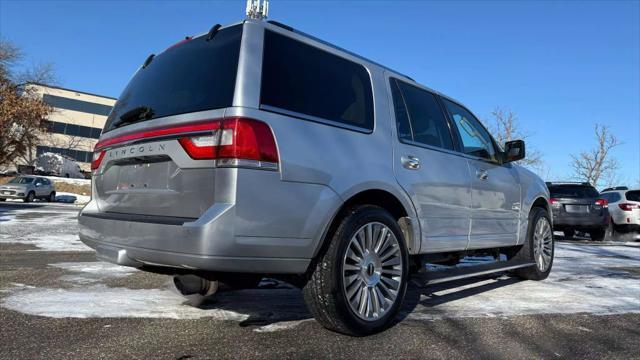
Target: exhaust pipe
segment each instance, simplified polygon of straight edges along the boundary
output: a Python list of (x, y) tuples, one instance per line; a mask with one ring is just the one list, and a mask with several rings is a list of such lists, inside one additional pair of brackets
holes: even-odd
[(218, 280), (210, 280), (194, 275), (178, 275), (173, 277), (174, 284), (177, 290), (184, 296), (189, 295), (197, 294), (201, 295), (206, 296), (212, 295), (216, 293), (218, 289)]

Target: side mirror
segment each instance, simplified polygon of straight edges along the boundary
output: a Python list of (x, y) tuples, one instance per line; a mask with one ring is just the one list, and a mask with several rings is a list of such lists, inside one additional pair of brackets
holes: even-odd
[(516, 140), (510, 141), (505, 143), (503, 157), (503, 163), (506, 163), (520, 160), (525, 158), (525, 144), (523, 140)]

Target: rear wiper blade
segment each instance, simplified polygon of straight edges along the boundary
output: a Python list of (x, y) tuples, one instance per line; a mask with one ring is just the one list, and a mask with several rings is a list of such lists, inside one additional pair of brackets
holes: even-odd
[(150, 107), (146, 106), (140, 106), (128, 111), (120, 116), (119, 120), (113, 124), (113, 128), (119, 127), (129, 123), (135, 122), (142, 119), (147, 120), (153, 116), (154, 112)]

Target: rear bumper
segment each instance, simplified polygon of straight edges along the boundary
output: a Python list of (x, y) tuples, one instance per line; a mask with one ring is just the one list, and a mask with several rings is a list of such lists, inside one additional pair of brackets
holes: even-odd
[(554, 229), (559, 230), (567, 228), (587, 228), (603, 228), (609, 225), (609, 217), (604, 215), (600, 216), (587, 216), (560, 214), (554, 213), (553, 220), (554, 225)]
[(94, 203), (89, 203), (78, 217), (80, 240), (95, 250), (99, 258), (117, 264), (134, 267), (157, 266), (183, 270), (222, 272), (298, 274), (305, 272), (310, 262), (310, 258), (305, 258), (307, 247), (311, 246), (310, 239), (286, 239), (266, 237), (234, 236), (235, 208), (233, 204), (216, 204), (208, 210), (198, 219), (182, 223), (178, 222), (163, 222), (156, 219), (132, 218), (128, 221), (101, 216)]

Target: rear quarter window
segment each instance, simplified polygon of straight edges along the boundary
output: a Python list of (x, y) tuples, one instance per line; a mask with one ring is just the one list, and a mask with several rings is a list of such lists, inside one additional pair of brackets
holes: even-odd
[(265, 34), (261, 91), (261, 107), (265, 110), (296, 116), (297, 115), (308, 116), (339, 125), (372, 130), (374, 125), (372, 89), (369, 75), (365, 68), (361, 65), (280, 34), (267, 30)]
[(640, 202), (640, 190), (635, 190), (633, 191), (627, 191), (625, 195), (627, 200), (630, 201)]

